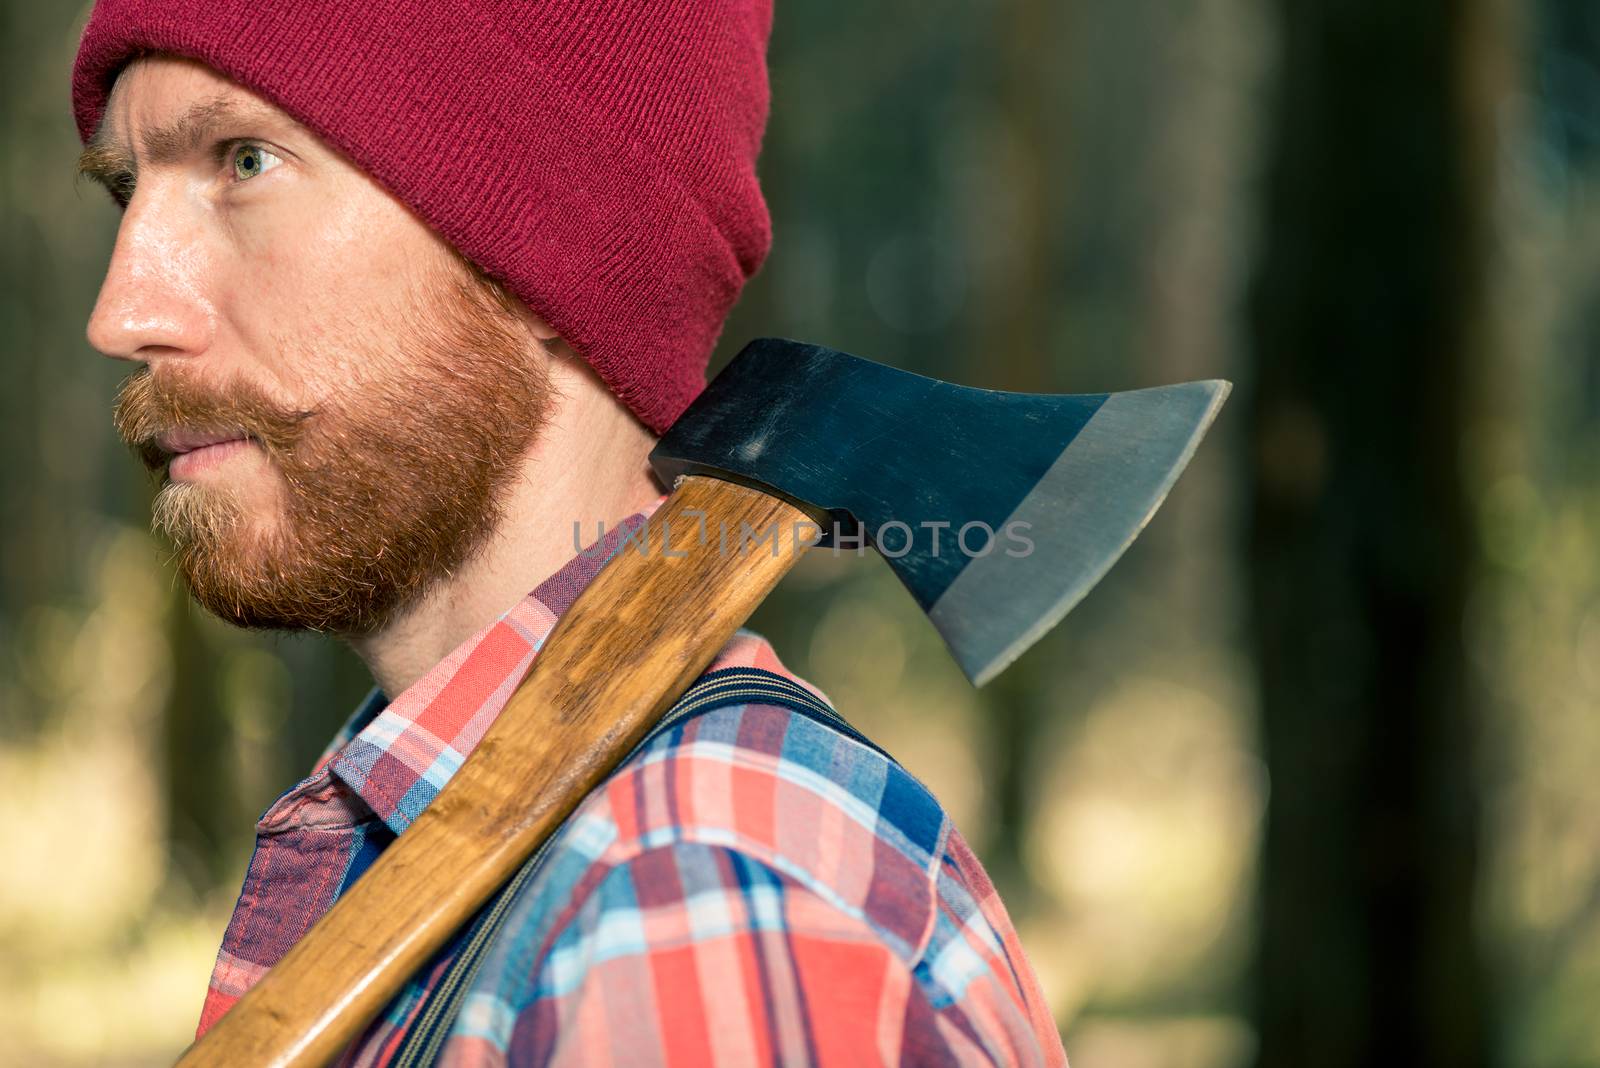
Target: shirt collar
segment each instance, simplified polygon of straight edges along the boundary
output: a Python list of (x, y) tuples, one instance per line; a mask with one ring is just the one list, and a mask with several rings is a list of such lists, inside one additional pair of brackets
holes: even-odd
[(392, 701), (375, 687), (359, 705), (319, 763), (357, 795), (398, 836), (420, 815), (470, 754), (509, 699), (556, 622), (628, 538), (665, 499), (664, 495), (648, 508), (625, 519), (572, 558), (499, 619), (475, 633)]

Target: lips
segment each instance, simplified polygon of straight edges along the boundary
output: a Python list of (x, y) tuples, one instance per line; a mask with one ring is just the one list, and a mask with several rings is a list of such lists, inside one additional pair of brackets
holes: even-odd
[(167, 454), (179, 455), (210, 446), (232, 441), (246, 440), (249, 436), (242, 431), (201, 432), (180, 429), (168, 432), (159, 436), (154, 443)]
[(242, 430), (214, 431), (200, 431), (176, 429), (157, 436), (146, 454), (146, 462), (154, 470), (163, 470), (167, 479), (179, 482), (192, 481), (206, 477), (229, 462), (230, 458), (251, 448), (254, 438)]

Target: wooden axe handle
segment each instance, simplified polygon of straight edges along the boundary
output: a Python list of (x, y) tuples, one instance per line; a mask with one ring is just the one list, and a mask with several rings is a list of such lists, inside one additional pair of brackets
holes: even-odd
[(311, 930), (178, 1063), (182, 1066), (310, 1066), (332, 1060), (419, 968), (457, 931), (610, 772), (701, 672), (800, 555), (810, 519), (789, 503), (744, 486), (703, 477), (685, 477), (648, 523), (647, 552), (625, 545), (560, 620), (520, 686), (473, 753), (437, 798)]

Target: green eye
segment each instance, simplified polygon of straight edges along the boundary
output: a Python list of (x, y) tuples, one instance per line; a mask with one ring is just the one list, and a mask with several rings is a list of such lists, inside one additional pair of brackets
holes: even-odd
[(273, 168), (282, 162), (281, 158), (258, 144), (247, 142), (243, 142), (234, 147), (231, 153), (231, 167), (235, 178), (240, 181), (245, 181)]

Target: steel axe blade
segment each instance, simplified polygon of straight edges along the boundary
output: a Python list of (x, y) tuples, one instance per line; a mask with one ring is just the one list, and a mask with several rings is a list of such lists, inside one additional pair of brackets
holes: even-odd
[(1109, 394), (1040, 396), (964, 387), (892, 368), (820, 346), (769, 337), (748, 344), (663, 437), (650, 458), (668, 486), (687, 473), (739, 481), (787, 499), (813, 516), (833, 540), (860, 536), (880, 552), (933, 622), (968, 678), (981, 687), (1056, 624), (1110, 568), (1149, 520), (1183, 470), (1230, 390), (1229, 382), (1213, 380)]

